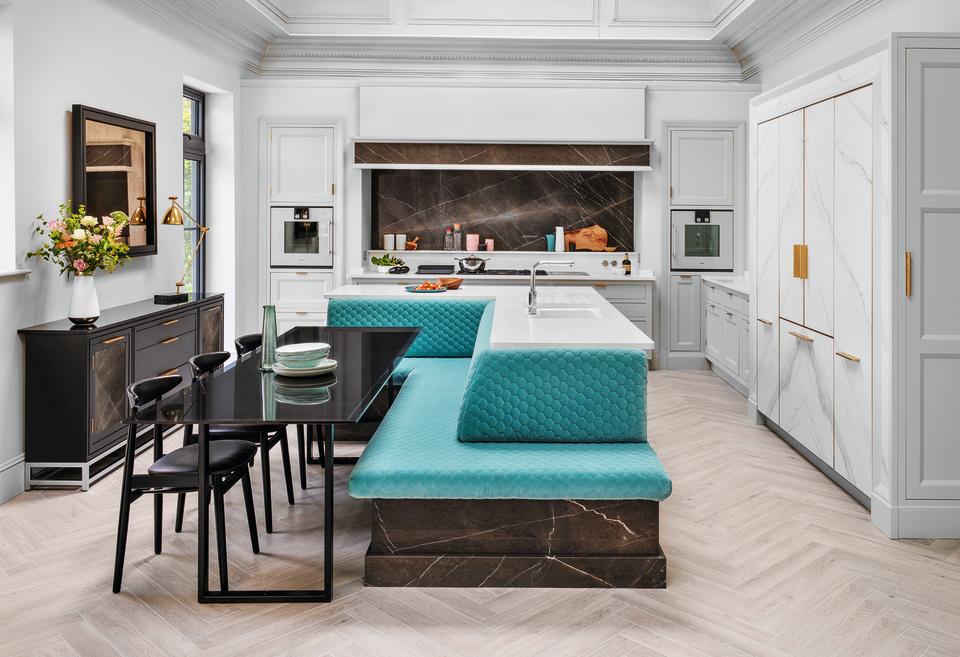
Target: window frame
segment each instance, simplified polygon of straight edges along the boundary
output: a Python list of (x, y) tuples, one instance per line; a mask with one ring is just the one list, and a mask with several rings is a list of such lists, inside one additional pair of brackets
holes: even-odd
[[(192, 117), (196, 128), (196, 134), (183, 133), (183, 160), (197, 162), (193, 193), (196, 199), (197, 212), (192, 215), (200, 226), (206, 226), (206, 147), (205, 142), (206, 120), (205, 112), (206, 104), (206, 95), (202, 92), (184, 85), (181, 96), (196, 103), (196, 115)], [(192, 293), (197, 294), (206, 293), (206, 251), (202, 249), (194, 257), (192, 265)], [(195, 246), (201, 234), (199, 227), (189, 224), (184, 227), (186, 231), (193, 234)]]

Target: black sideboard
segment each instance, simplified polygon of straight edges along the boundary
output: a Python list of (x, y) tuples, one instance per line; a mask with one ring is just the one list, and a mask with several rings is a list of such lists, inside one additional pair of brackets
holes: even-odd
[[(191, 295), (186, 303), (159, 306), (149, 299), (104, 310), (96, 325), (88, 329), (75, 328), (66, 318), (19, 330), (25, 352), (25, 448), (26, 488), (37, 485), (79, 487), (85, 491), (123, 457), (127, 410), (126, 388), (131, 382), (145, 378), (179, 372), (189, 382), (187, 360), (194, 355), (223, 349), (224, 306), (222, 294)], [(150, 440), (148, 431), (143, 440)]]

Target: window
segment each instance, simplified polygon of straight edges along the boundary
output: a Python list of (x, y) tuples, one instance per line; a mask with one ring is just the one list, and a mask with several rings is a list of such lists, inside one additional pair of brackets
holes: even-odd
[[(205, 216), (205, 157), (206, 153), (204, 137), (205, 131), (205, 97), (203, 93), (184, 86), (183, 96), (183, 208), (201, 225), (206, 225)], [(204, 293), (205, 289), (205, 248), (200, 250), (185, 278), (184, 292)], [(200, 235), (199, 227), (188, 221), (184, 222), (184, 263), (186, 264), (192, 256)]]

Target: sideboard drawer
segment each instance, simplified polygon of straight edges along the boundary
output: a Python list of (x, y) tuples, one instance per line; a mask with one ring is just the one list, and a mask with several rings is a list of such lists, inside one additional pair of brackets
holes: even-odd
[(138, 326), (135, 331), (135, 342), (137, 350), (153, 346), (164, 340), (196, 330), (197, 315), (195, 310), (142, 326)]
[(196, 331), (167, 338), (150, 347), (137, 350), (134, 359), (134, 379), (139, 380), (164, 374), (183, 365), (196, 353)]

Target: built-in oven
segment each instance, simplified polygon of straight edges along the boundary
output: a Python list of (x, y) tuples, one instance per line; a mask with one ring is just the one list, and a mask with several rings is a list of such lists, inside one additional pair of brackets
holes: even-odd
[(733, 212), (729, 210), (699, 210), (672, 210), (671, 215), (671, 270), (733, 271)]
[(332, 267), (334, 251), (333, 232), (333, 209), (329, 207), (275, 207), (271, 209), (270, 224), (270, 267)]

